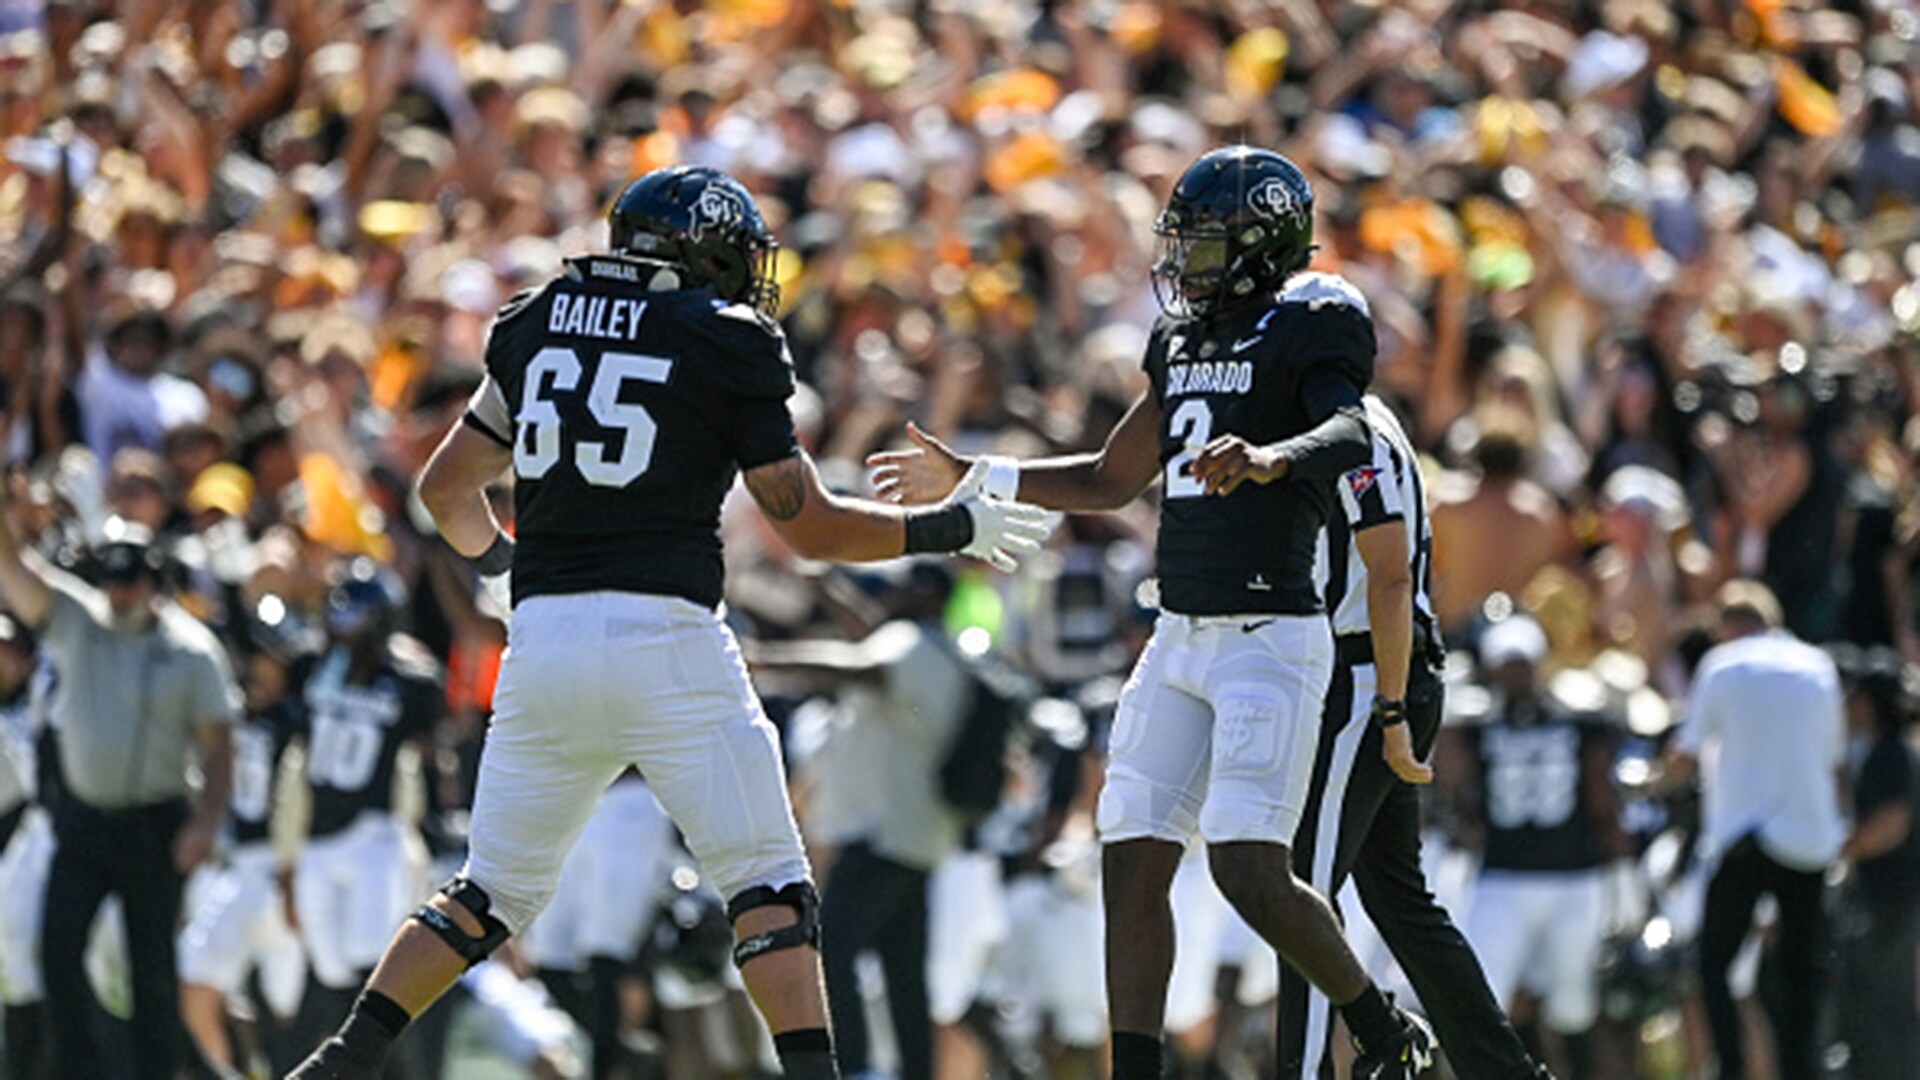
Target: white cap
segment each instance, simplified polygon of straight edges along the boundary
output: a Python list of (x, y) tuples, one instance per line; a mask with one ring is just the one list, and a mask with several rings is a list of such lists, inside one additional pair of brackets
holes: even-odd
[(1640, 38), (1618, 35), (1603, 30), (1589, 33), (1576, 46), (1565, 73), (1563, 87), (1567, 99), (1574, 100), (1622, 83), (1638, 74), (1648, 62), (1650, 53), (1647, 43)]
[(1603, 500), (1608, 504), (1642, 514), (1663, 531), (1672, 532), (1685, 525), (1690, 517), (1686, 497), (1678, 482), (1655, 469), (1642, 465), (1625, 465), (1616, 470), (1607, 477), (1602, 489)]
[(1504, 620), (1492, 624), (1482, 633), (1478, 647), (1482, 667), (1490, 671), (1516, 660), (1537, 664), (1546, 657), (1549, 642), (1539, 622), (1530, 615), (1517, 613)]

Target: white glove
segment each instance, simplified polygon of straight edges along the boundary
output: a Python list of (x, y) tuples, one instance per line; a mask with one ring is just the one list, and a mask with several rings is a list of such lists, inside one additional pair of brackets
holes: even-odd
[(503, 623), (509, 619), (512, 607), (511, 570), (495, 575), (481, 575), (480, 580), (487, 595), (497, 607), (496, 615)]
[(973, 523), (973, 539), (959, 551), (1011, 574), (1018, 568), (1018, 559), (1038, 553), (1052, 531), (1046, 510), (1027, 504), (1001, 501), (985, 495), (981, 490), (990, 463), (980, 459), (973, 466), (941, 505), (961, 505), (968, 511)]

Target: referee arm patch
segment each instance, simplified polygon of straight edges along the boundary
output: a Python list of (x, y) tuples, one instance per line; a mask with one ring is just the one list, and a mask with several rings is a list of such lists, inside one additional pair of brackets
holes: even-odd
[(1349, 525), (1355, 530), (1404, 519), (1405, 510), (1398, 484), (1397, 464), (1384, 440), (1376, 433), (1373, 438), (1373, 456), (1369, 463), (1344, 473), (1336, 485)]

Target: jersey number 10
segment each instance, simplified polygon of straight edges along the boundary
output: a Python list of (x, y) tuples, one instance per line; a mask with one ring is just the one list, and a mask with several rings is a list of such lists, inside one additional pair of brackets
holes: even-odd
[[(624, 487), (643, 475), (651, 464), (658, 426), (646, 406), (619, 400), (628, 380), (666, 384), (674, 361), (665, 358), (608, 351), (600, 356), (586, 400), (590, 413), (600, 426), (625, 433), (616, 453), (605, 440), (572, 438), (572, 461), (582, 478), (595, 486)], [(540, 350), (526, 368), (513, 457), (517, 476), (531, 481), (545, 477), (562, 458), (562, 417), (549, 393), (577, 391), (584, 369), (576, 350), (555, 346)]]

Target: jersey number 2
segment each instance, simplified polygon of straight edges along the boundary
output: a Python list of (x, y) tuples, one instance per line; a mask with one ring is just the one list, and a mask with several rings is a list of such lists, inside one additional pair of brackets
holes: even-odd
[[(596, 486), (623, 487), (644, 474), (650, 465), (658, 428), (650, 412), (641, 404), (620, 401), (621, 393), (628, 380), (665, 384), (673, 366), (668, 358), (613, 352), (601, 354), (586, 402), (596, 423), (625, 433), (616, 454), (605, 441), (574, 438), (572, 460), (583, 479)], [(584, 369), (576, 351), (562, 347), (547, 347), (535, 355), (525, 372), (521, 406), (516, 419), (521, 428), (513, 450), (516, 475), (530, 480), (543, 478), (562, 458), (562, 420), (557, 406), (546, 393), (576, 391)]]
[(1164, 489), (1166, 498), (1198, 497), (1204, 494), (1204, 486), (1191, 475), (1191, 467), (1198, 454), (1211, 439), (1212, 417), (1210, 407), (1204, 399), (1190, 398), (1180, 404), (1170, 419), (1169, 430), (1171, 438), (1182, 440), (1183, 448), (1169, 459), (1165, 466)]

